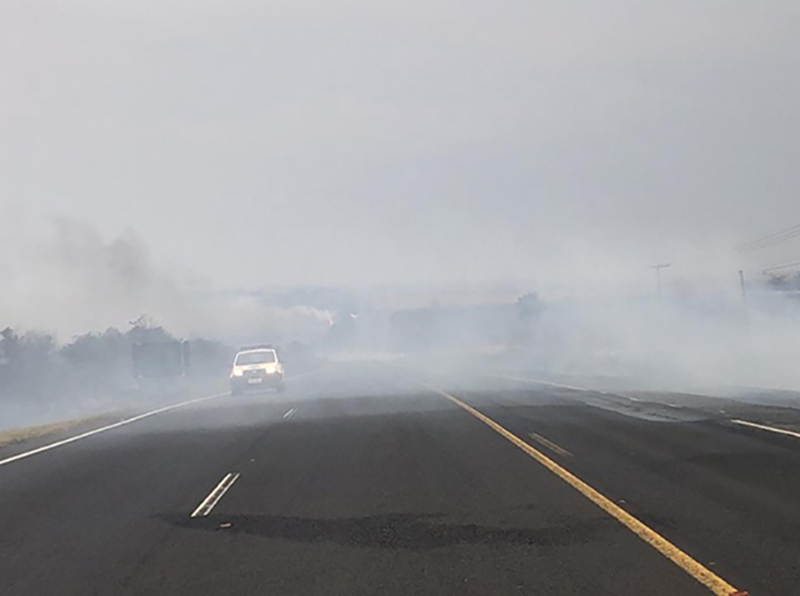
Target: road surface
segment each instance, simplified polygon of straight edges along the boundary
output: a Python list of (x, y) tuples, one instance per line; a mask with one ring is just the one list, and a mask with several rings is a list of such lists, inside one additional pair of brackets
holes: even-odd
[(54, 595), (380, 595), (509, 594), (642, 596), (708, 595), (730, 589), (761, 596), (798, 594), (800, 583), (800, 440), (733, 424), (702, 413), (641, 404), (629, 409), (610, 396), (498, 377), (440, 377), (370, 363), (352, 363), (295, 379), (284, 395), (218, 396), (152, 414), (63, 444), (49, 438), (0, 449), (0, 595), (9, 596)]

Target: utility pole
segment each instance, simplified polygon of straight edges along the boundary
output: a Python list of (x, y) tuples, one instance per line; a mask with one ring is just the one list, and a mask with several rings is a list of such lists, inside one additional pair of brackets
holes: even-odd
[(737, 272), (739, 273), (740, 283), (742, 298), (743, 302), (747, 301), (746, 300), (746, 288), (744, 271), (741, 269)]
[(657, 280), (657, 294), (660, 301), (662, 294), (661, 270), (667, 268), (668, 268), (672, 265), (668, 263), (660, 263), (662, 264), (657, 264), (650, 267), (656, 270)]

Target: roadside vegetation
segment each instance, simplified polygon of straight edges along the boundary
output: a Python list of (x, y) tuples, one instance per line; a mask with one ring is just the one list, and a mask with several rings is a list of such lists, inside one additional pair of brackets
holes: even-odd
[[(135, 397), (142, 390), (134, 375), (132, 358), (133, 346), (138, 343), (153, 343), (177, 341), (168, 331), (161, 327), (139, 321), (126, 331), (110, 328), (101, 333), (88, 333), (77, 337), (67, 344), (59, 344), (52, 335), (36, 332), (20, 332), (8, 327), (0, 331), (0, 408), (8, 418), (17, 410), (49, 410), (55, 404), (81, 403), (86, 404), (123, 400)], [(204, 378), (225, 374), (232, 349), (221, 342), (202, 339), (187, 341), (192, 357), (192, 365), (186, 372), (192, 376)], [(6, 420), (0, 427), (9, 427)]]

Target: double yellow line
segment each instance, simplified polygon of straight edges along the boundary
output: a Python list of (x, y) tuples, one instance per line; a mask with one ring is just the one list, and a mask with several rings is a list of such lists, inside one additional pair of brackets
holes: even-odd
[(571, 486), (618, 521), (717, 596), (747, 596), (747, 592), (740, 591), (697, 561), (672, 543), (576, 476), (484, 414), (454, 396), (425, 383), (428, 389), (444, 397), (488, 426)]

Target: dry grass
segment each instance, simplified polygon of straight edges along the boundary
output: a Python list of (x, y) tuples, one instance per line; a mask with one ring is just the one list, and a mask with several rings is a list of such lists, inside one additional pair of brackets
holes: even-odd
[(86, 423), (97, 418), (96, 416), (42, 425), (4, 431), (0, 431), (0, 447), (21, 443), (26, 441), (44, 436), (49, 434), (67, 430), (81, 424)]

